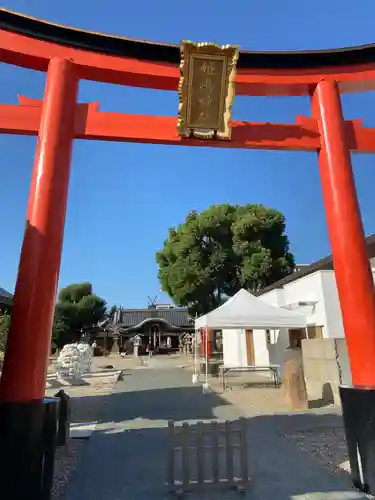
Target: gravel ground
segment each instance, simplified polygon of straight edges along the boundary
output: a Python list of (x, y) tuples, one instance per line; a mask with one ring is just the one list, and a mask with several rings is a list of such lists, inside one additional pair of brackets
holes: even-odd
[[(101, 408), (105, 402), (105, 396), (111, 394), (115, 385), (115, 379), (103, 381), (96, 381), (93, 385), (81, 387), (74, 387), (66, 388), (66, 392), (71, 396), (72, 411), (71, 418), (71, 422), (78, 423), (91, 422), (97, 420)], [(70, 439), (66, 447), (61, 447), (56, 450), (54, 481), (52, 493), (52, 500), (61, 500), (65, 494), (66, 488), (79, 461), (79, 457), (88, 441), (87, 439)], [(56, 389), (49, 389), (46, 394), (50, 396), (56, 393)]]
[[(62, 387), (71, 398), (71, 421), (75, 423), (83, 422), (91, 422), (97, 420), (102, 406), (105, 402), (104, 396), (111, 394), (116, 384), (116, 378), (103, 377), (90, 382), (90, 386)], [(52, 494), (52, 500), (61, 500), (64, 496), (68, 484), (78, 463), (81, 454), (88, 441), (87, 439), (71, 439), (66, 447), (61, 447), (56, 450), (54, 479)], [(110, 364), (120, 369), (133, 365), (134, 361), (128, 359), (126, 364), (119, 358), (107, 357), (109, 358), (93, 358), (93, 371), (97, 371)], [(51, 357), (48, 373), (55, 373), (55, 359)], [(50, 388), (46, 390), (46, 396), (54, 396), (59, 389), (57, 388)]]
[(301, 450), (310, 454), (322, 464), (329, 467), (335, 475), (348, 474), (343, 464), (348, 461), (348, 456), (343, 427), (330, 427), (325, 429), (311, 429), (298, 431), (294, 433), (279, 433), (282, 438), (297, 445)]
[(249, 417), (264, 415), (287, 415), (292, 418), (293, 414), (298, 416), (298, 426), (285, 431), (281, 430), (278, 433), (280, 437), (296, 446), (302, 451), (310, 455), (322, 465), (329, 468), (337, 476), (347, 476), (350, 471), (348, 463), (348, 455), (344, 430), (340, 419), (334, 419), (332, 425), (323, 426), (319, 425), (313, 426), (306, 420), (315, 415), (319, 418), (319, 414), (326, 413), (339, 416), (341, 413), (339, 408), (329, 407), (301, 412), (294, 412), (288, 405), (285, 400), (282, 389), (277, 389), (254, 383), (251, 387), (243, 388), (238, 382), (232, 385), (232, 390), (222, 392), (220, 380), (211, 377), (210, 382), (211, 388), (226, 400), (240, 409), (244, 416)]
[(70, 441), (67, 447), (58, 448), (56, 452), (54, 480), (51, 499), (54, 500), (58, 500), (62, 499), (64, 495), (73, 473), (78, 462), (80, 452), (81, 452), (87, 440), (78, 439), (70, 440)]
[(209, 382), (211, 389), (217, 393), (228, 402), (239, 408), (246, 417), (251, 417), (257, 415), (272, 415), (278, 413), (290, 413), (291, 409), (286, 402), (281, 388), (275, 388), (264, 379), (259, 383), (260, 376), (255, 374), (251, 386), (246, 382), (246, 378), (238, 376), (226, 379), (229, 384), (229, 389), (223, 392), (220, 378), (210, 378)]
[[(191, 396), (187, 395), (188, 407), (179, 387), (183, 387), (184, 394), (191, 379), (177, 370), (171, 379), (169, 370), (157, 370), (151, 378), (148, 370), (137, 373), (129, 360), (121, 360), (122, 368), (130, 368), (133, 374), (116, 388), (114, 397), (104, 398), (86, 397), (89, 387), (71, 389), (73, 400), (73, 421), (87, 422), (97, 419), (102, 405), (100, 430), (86, 448), (87, 441), (74, 440), (66, 450), (59, 450), (56, 460), (56, 473), (52, 500), (77, 500), (111, 497), (150, 498), (150, 490), (132, 474), (126, 474), (126, 470), (138, 471), (156, 485), (163, 474), (162, 469), (156, 474), (159, 464), (161, 440), (160, 430), (150, 425), (168, 417), (176, 420), (207, 417), (208, 408), (190, 407)], [(333, 409), (310, 410), (306, 412), (293, 412), (285, 403), (282, 390), (261, 386), (242, 388), (233, 383), (233, 389), (222, 394), (219, 380), (212, 379), (211, 389), (231, 404), (226, 406), (214, 399), (212, 412), (221, 419), (231, 419), (230, 412), (249, 418), (249, 437), (251, 445), (251, 469), (256, 479), (249, 493), (249, 498), (268, 500), (274, 498), (277, 483), (279, 500), (323, 500), (365, 498), (351, 490), (349, 476), (339, 466), (347, 460), (346, 446), (339, 410)], [(172, 359), (160, 361), (156, 359), (151, 364), (153, 369), (176, 364), (175, 370), (179, 361)], [(108, 387), (91, 388), (91, 396), (109, 394), (114, 391)], [(107, 481), (95, 471), (101, 471), (107, 467), (114, 471), (114, 476)], [(132, 432), (132, 426), (142, 417), (143, 426), (138, 432)], [(129, 446), (134, 450), (130, 458), (125, 451)], [(144, 451), (148, 447), (151, 457), (146, 460)], [(79, 461), (80, 465), (71, 482), (72, 474)], [(201, 400), (202, 404), (210, 399), (206, 397)], [(270, 460), (270, 449), (275, 463)], [(296, 473), (290, 476), (290, 469)], [(115, 367), (120, 368), (118, 360)]]
[[(84, 450), (78, 467), (67, 490), (65, 500), (82, 500), (123, 499), (136, 500), (165, 499), (164, 479), (165, 475), (165, 463), (162, 451), (165, 447), (167, 421), (171, 419), (177, 422), (185, 421), (192, 423), (201, 420), (231, 420), (243, 416), (248, 418), (249, 471), (252, 479), (251, 486), (243, 497), (249, 500), (293, 500), (363, 500), (365, 496), (353, 490), (348, 476), (339, 476), (334, 474), (311, 454), (302, 451), (296, 443), (282, 438), (280, 433), (293, 437), (301, 430), (317, 429), (323, 432), (339, 424), (339, 415), (311, 411), (307, 414), (282, 412), (278, 414), (271, 413), (279, 394), (270, 389), (262, 399), (262, 388), (240, 390), (243, 407), (228, 404), (213, 392), (203, 395), (200, 388), (191, 384), (191, 374), (175, 368), (174, 370), (160, 369), (134, 371), (119, 384), (100, 415), (101, 424), (89, 444)], [(221, 498), (228, 500), (237, 496), (216, 496), (212, 493), (206, 499)], [(267, 411), (261, 411), (266, 401), (268, 406)], [(232, 397), (237, 390), (228, 391)], [(110, 470), (110, 474), (102, 473)]]

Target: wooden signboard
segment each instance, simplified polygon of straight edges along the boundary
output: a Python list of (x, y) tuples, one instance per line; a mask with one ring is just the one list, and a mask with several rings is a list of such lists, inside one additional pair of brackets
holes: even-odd
[(239, 51), (238, 46), (221, 46), (214, 44), (183, 41), (181, 45), (181, 63), (180, 68), (181, 74), (179, 86), (179, 102), (178, 135), (185, 137), (193, 136), (202, 139), (209, 139), (215, 138), (227, 140), (231, 139), (231, 128), (232, 108), (235, 92), (235, 84), (236, 64), (238, 59)]

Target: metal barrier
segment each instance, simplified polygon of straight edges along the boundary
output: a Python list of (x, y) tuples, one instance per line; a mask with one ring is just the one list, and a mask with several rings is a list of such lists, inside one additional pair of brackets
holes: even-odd
[(187, 424), (177, 425), (171, 420), (168, 424), (168, 441), (167, 474), (166, 484), (170, 492), (179, 494), (208, 485), (213, 485), (236, 489), (240, 492), (244, 491), (249, 484), (248, 467), (247, 439), (246, 435), (247, 425), (246, 419), (237, 419), (239, 420), (222, 422), (212, 421), (208, 423)]

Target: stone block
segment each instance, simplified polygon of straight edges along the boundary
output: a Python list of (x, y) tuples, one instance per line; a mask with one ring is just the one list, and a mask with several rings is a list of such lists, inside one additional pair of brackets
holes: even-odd
[(334, 339), (302, 339), (302, 355), (304, 359), (336, 359), (336, 348)]
[(296, 410), (305, 409), (307, 408), (307, 398), (302, 363), (295, 359), (287, 360), (284, 365), (283, 388), (285, 398), (290, 407)]

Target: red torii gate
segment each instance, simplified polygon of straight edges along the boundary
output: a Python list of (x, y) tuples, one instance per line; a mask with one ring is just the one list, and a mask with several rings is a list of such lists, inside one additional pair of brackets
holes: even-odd
[[(0, 9), (0, 60), (5, 63), (46, 72), (47, 80), (43, 102), (19, 96), (19, 105), (0, 105), (0, 133), (38, 136), (27, 214), (27, 221), (14, 297), (11, 332), (9, 336), (0, 387), (0, 411), (17, 415), (17, 408), (43, 402), (54, 306), (60, 265), (68, 190), (72, 144), (75, 138), (84, 139), (192, 146), (311, 151), (317, 152), (332, 255), (352, 373), (353, 388), (341, 390), (346, 427), (351, 426), (351, 412), (346, 401), (355, 401), (357, 417), (363, 427), (368, 423), (369, 415), (358, 418), (358, 411), (369, 405), (373, 408), (375, 381), (375, 299), (373, 279), (367, 255), (363, 228), (351, 165), (350, 152), (375, 153), (375, 129), (363, 127), (361, 120), (344, 121), (339, 92), (351, 92), (375, 89), (375, 45), (331, 51), (321, 51), (278, 53), (241, 51), (237, 67), (236, 95), (311, 96), (312, 118), (297, 115), (296, 124), (257, 123), (233, 121), (232, 141), (186, 139), (176, 136), (177, 118), (101, 112), (98, 103), (77, 104), (78, 80), (83, 79), (155, 89), (177, 91), (179, 79), (179, 47), (91, 33), (48, 23)], [(352, 462), (353, 479), (365, 489), (375, 490), (375, 478), (360, 478)], [(354, 456), (348, 439), (351, 462)]]

